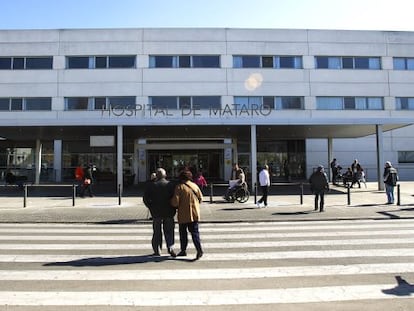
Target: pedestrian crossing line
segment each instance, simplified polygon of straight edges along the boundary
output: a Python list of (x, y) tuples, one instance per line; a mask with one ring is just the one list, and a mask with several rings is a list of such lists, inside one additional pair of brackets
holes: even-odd
[(184, 280), (209, 280), (232, 279), (250, 279), (273, 278), (296, 277), (350, 275), (373, 274), (385, 274), (414, 273), (414, 263), (382, 263), (380, 264), (361, 264), (339, 265), (269, 267), (200, 269), (150, 270), (78, 270), (28, 270), (22, 271), (4, 270), (0, 270), (0, 279), (3, 281), (131, 281)]
[(301, 303), (347, 301), (383, 299), (414, 299), (409, 295), (402, 295), (404, 288), (400, 289), (394, 284), (377, 284), (373, 285), (336, 286), (322, 287), (312, 287), (277, 289), (222, 290), (186, 291), (94, 291), (87, 292), (71, 291), (48, 292), (36, 291), (0, 291), (0, 305), (17, 306), (95, 306), (100, 305), (123, 306), (208, 306), (263, 304), (278, 304)]
[[(337, 250), (303, 251), (282, 251), (252, 252), (220, 253), (206, 253), (203, 257), (203, 261), (243, 261), (289, 259), (345, 258), (349, 258), (362, 257), (366, 258), (373, 257), (414, 257), (414, 248), (396, 248), (392, 249), (388, 248), (386, 249), (367, 249)], [(4, 254), (0, 255), (0, 262), (23, 262), (27, 263), (32, 262), (54, 262), (58, 263), (92, 259), (118, 258), (126, 258), (143, 257), (136, 254), (135, 251), (130, 253), (100, 254), (73, 254), (69, 255), (49, 254)], [(175, 260), (184, 260), (177, 257)]]
[[(377, 236), (383, 236), (414, 235), (414, 230), (386, 230), (364, 231), (345, 231), (323, 232), (300, 232), (278, 233), (267, 232), (249, 233), (228, 233), (223, 229), (223, 235), (217, 234), (209, 234), (208, 230), (202, 228), (201, 236), (203, 241), (208, 240), (227, 239), (225, 240), (238, 239), (249, 239), (247, 240), (258, 239), (285, 238), (291, 238), (332, 237), (369, 236), (374, 239)], [(16, 241), (20, 240), (29, 241), (47, 241), (52, 240), (67, 241), (99, 241), (103, 240), (110, 241), (147, 241), (151, 239), (151, 234), (143, 235), (131, 235), (129, 231), (127, 231), (122, 235), (103, 235), (90, 235), (92, 234), (79, 235), (0, 235), (0, 241), (9, 240)]]
[[(344, 229), (348, 230), (377, 229), (391, 229), (396, 228), (400, 229), (404, 228), (409, 229), (413, 229), (414, 223), (397, 223), (393, 222), (388, 224), (379, 224), (375, 223), (371, 224), (365, 224), (321, 225), (314, 225), (281, 227), (276, 224), (263, 226), (258, 225), (250, 227), (241, 227), (236, 225), (231, 227), (227, 227), (224, 229), (221, 227), (205, 227), (210, 232), (219, 232), (223, 231), (230, 232), (234, 232), (242, 230), (243, 232), (258, 231), (264, 232), (265, 231), (301, 231), (324, 230), (333, 230)], [(48, 234), (79, 233), (87, 234), (104, 233), (110, 234), (125, 233), (133, 234), (144, 233), (152, 233), (151, 224), (143, 228), (109, 228), (104, 225), (100, 228), (70, 228), (63, 226), (60, 228), (18, 228), (14, 227), (10, 228), (5, 228), (0, 226), (0, 234), (20, 233), (23, 232), (35, 234), (36, 233)], [(204, 227), (200, 224), (200, 230)]]
[[(414, 243), (414, 238), (388, 238), (384, 239), (374, 239), (332, 240), (321, 240), (279, 241), (258, 241), (253, 243), (249, 242), (225, 242), (203, 243), (203, 245), (206, 249), (219, 248), (225, 249), (236, 248), (275, 248), (282, 247), (305, 246), (326, 246), (367, 245), (367, 244), (376, 245), (390, 244), (390, 245)], [(98, 243), (90, 244), (73, 244), (69, 243), (65, 244), (28, 244), (9, 243), (5, 244), (0, 244), (0, 250), (141, 250), (150, 248), (147, 244), (115, 243), (109, 244), (105, 243), (97, 244)]]

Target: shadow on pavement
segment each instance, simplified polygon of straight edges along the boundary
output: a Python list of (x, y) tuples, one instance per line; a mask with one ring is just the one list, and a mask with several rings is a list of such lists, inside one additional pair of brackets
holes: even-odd
[(383, 290), (382, 291), (384, 294), (398, 296), (412, 296), (410, 295), (414, 293), (414, 285), (413, 285), (409, 283), (400, 276), (395, 276), (397, 282), (397, 286), (394, 287), (394, 288)]

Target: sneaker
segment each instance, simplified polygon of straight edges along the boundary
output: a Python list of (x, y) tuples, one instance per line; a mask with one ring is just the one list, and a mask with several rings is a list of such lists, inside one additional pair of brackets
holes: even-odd
[(187, 256), (187, 255), (186, 251), (181, 250), (181, 251), (176, 255), (180, 257)]
[(260, 209), (261, 208), (261, 204), (258, 202), (256, 204), (258, 209), (259, 208)]
[(177, 257), (177, 255), (173, 249), (171, 247), (170, 249), (169, 247), (168, 252), (171, 256), (171, 257), (175, 257), (173, 258)]

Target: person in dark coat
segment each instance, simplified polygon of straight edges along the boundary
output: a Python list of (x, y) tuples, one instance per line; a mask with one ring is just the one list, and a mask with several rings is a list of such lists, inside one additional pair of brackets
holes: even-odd
[(387, 198), (387, 203), (385, 204), (394, 204), (394, 188), (397, 184), (398, 178), (398, 174), (397, 170), (393, 167), (390, 161), (388, 161), (385, 163), (383, 176)]
[(319, 210), (318, 209), (318, 201), (319, 203), (319, 208), (320, 212), (324, 212), (324, 197), (325, 191), (329, 190), (329, 185), (327, 176), (322, 165), (319, 165), (316, 171), (311, 175), (309, 180), (312, 193), (315, 195), (314, 206), (315, 211)]
[(85, 192), (88, 192), (89, 196), (92, 197), (94, 196), (92, 186), (94, 182), (93, 169), (93, 164), (89, 164), (84, 170), (83, 181), (83, 183), (80, 190), (80, 197), (84, 198), (83, 197), (85, 196)]
[(170, 201), (173, 194), (174, 188), (171, 182), (166, 179), (166, 171), (162, 168), (158, 168), (156, 171), (156, 176), (157, 178), (155, 182), (150, 183), (144, 193), (143, 200), (147, 208), (149, 208), (153, 222), (153, 226), (152, 247), (154, 252), (153, 256), (160, 256), (160, 251), (162, 244), (162, 231), (163, 231), (167, 247), (167, 251), (172, 257), (176, 257), (176, 254), (174, 250), (174, 230), (175, 226), (174, 221), (176, 210), (171, 206)]

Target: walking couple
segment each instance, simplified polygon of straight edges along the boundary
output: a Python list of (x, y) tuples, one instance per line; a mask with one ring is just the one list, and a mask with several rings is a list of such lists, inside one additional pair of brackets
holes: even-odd
[[(198, 223), (200, 219), (200, 204), (203, 198), (201, 191), (197, 185), (192, 182), (193, 177), (191, 171), (186, 169), (182, 170), (179, 174), (179, 183), (175, 185), (166, 179), (166, 171), (162, 168), (156, 169), (156, 177), (155, 181), (151, 181), (144, 193), (143, 199), (144, 203), (150, 211), (153, 221), (153, 226), (152, 247), (154, 252), (153, 256), (160, 256), (160, 251), (162, 247), (162, 231), (163, 231), (167, 247), (167, 251), (172, 257), (181, 256), (187, 256), (188, 237), (187, 235), (190, 231), (195, 248), (197, 251), (196, 259), (202, 258), (203, 252), (200, 239)], [(174, 228), (175, 230), (174, 218), (176, 211), (179, 225), (180, 243), (180, 252), (177, 254), (174, 249)]]

